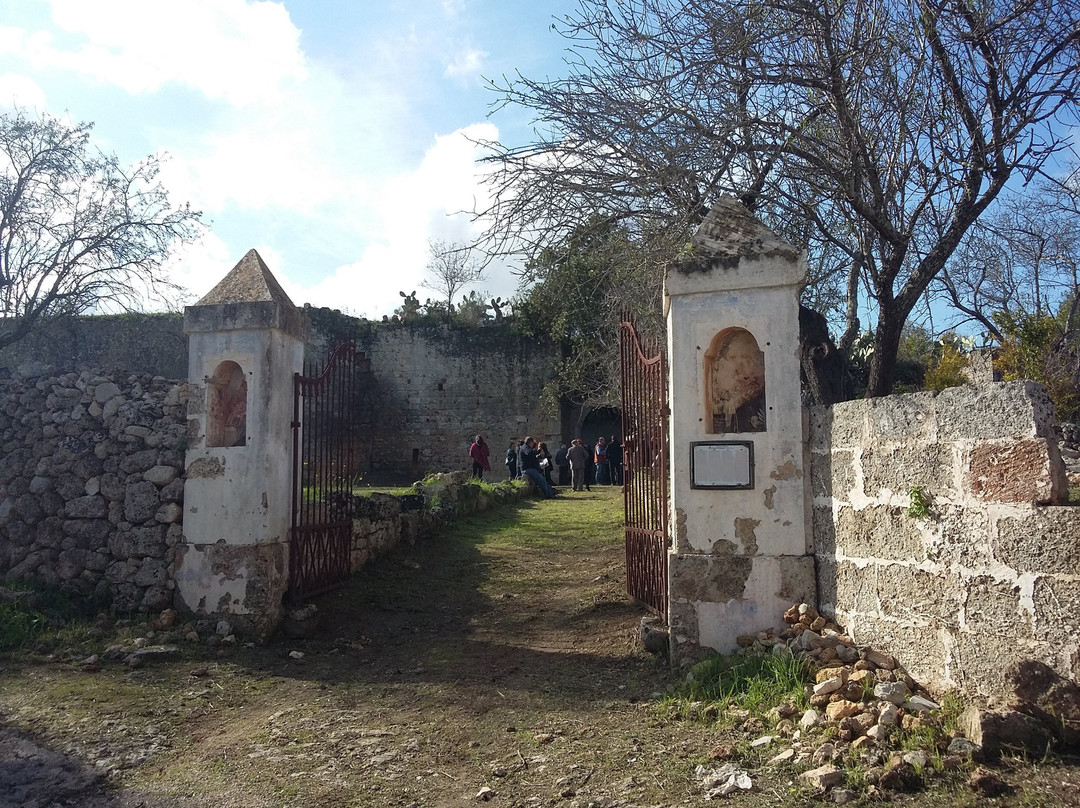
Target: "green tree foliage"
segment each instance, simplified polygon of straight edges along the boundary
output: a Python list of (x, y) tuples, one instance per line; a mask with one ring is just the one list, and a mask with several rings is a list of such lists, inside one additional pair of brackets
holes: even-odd
[(618, 406), (620, 386), (618, 362), (619, 326), (624, 308), (652, 314), (637, 322), (642, 333), (659, 333), (663, 326), (660, 320), (660, 295), (659, 272), (645, 270), (645, 255), (624, 229), (609, 219), (586, 223), (560, 244), (544, 249), (524, 270), (530, 283), (514, 311), (518, 328), (528, 335), (549, 338), (560, 346), (561, 358), (555, 376), (545, 390), (545, 406), (554, 413), (562, 401), (593, 406)]
[(968, 366), (968, 358), (956, 343), (945, 343), (933, 358), (924, 375), (923, 386), (926, 390), (940, 391), (952, 387), (957, 387), (967, 383), (968, 379), (964, 372)]
[(994, 364), (1006, 380), (1030, 379), (1039, 382), (1047, 388), (1059, 421), (1077, 421), (1080, 417), (1080, 337), (1072, 323), (1076, 316), (1076, 296), (1065, 302), (1057, 315), (1004, 312), (995, 312), (993, 319), (1002, 336), (998, 353)]
[(0, 348), (18, 341), (50, 319), (97, 311), (130, 310), (153, 300), (166, 301), (166, 293), (175, 291), (162, 267), (174, 246), (196, 236), (200, 215), (186, 206), (173, 206), (158, 181), (159, 159), (152, 156), (130, 168), (121, 167), (116, 158), (99, 153), (90, 143), (91, 123), (71, 125), (46, 114), (37, 119), (19, 111), (0, 116)]

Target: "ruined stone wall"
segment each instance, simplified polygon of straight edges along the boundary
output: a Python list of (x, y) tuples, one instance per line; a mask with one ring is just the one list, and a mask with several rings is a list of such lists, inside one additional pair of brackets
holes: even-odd
[(173, 549), (181, 540), (183, 481), (181, 476), (186, 442), (187, 384), (147, 375), (122, 375), (87, 372), (42, 377), (38, 368), (28, 367), (0, 383), (0, 577), (33, 578), (120, 610), (164, 608), (172, 604), (171, 566)]
[(820, 607), (848, 629), (858, 643), (872, 644), (900, 657), (913, 676), (933, 689), (954, 689), (985, 696), (1008, 695), (1002, 674), (1010, 661), (1040, 659), (1065, 676), (1080, 677), (1080, 633), (1074, 616), (1080, 612), (1080, 508), (1057, 506), (1067, 496), (1063, 464), (1051, 431), (1052, 408), (1043, 387), (1030, 382), (980, 385), (812, 408), (810, 422), (811, 492)]
[[(539, 408), (543, 386), (551, 377), (558, 355), (555, 346), (520, 336), (505, 323), (492, 322), (478, 327), (451, 326), (435, 323), (379, 323), (347, 317), (331, 310), (305, 307), (304, 312), (312, 321), (312, 338), (305, 351), (307, 362), (325, 362), (330, 345), (337, 337), (354, 338), (373, 362), (361, 399), (358, 419), (363, 433), (358, 448), (360, 466), (370, 479), (389, 478), (410, 482), (430, 471), (449, 471), (468, 467), (467, 449), (476, 433), (483, 434), (491, 447), (493, 472), (497, 479), (504, 473), (503, 456), (510, 440), (530, 434), (558, 445), (561, 431), (559, 420), (548, 418)], [(14, 369), (32, 362), (41, 372), (74, 371), (105, 367), (175, 378), (187, 377), (187, 344), (180, 314), (82, 317), (57, 324), (0, 352), (0, 368)]]
[(372, 389), (367, 402), (370, 440), (365, 444), (366, 466), (374, 475), (385, 474), (413, 480), (430, 471), (450, 471), (471, 468), (467, 450), (476, 434), (482, 434), (490, 447), (493, 479), (505, 477), (504, 456), (510, 440), (528, 435), (559, 444), (560, 422), (543, 414), (539, 400), (545, 383), (552, 378), (556, 354), (553, 348), (500, 327), (461, 328), (441, 325), (427, 326), (380, 324), (358, 335), (359, 346), (371, 360)]

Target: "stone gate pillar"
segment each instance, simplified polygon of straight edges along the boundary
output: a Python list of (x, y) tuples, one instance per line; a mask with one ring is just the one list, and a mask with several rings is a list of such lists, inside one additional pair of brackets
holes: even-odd
[(712, 209), (694, 237), (691, 255), (670, 265), (664, 281), (669, 354), (672, 538), (669, 560), (669, 626), (673, 658), (693, 659), (709, 648), (726, 654), (735, 649), (737, 636), (782, 624), (783, 611), (794, 602), (814, 602), (815, 582), (805, 491), (804, 429), (798, 354), (798, 293), (805, 276), (805, 257), (762, 225), (738, 202), (727, 197)]
[(289, 299), (256, 251), (252, 249), (216, 287), (194, 306), (185, 308), (184, 330), (189, 339), (189, 409), (187, 465), (184, 506), (184, 539), (175, 568), (179, 608), (227, 619), (242, 633), (263, 638), (279, 624), (288, 579), (288, 543), (291, 524), (293, 373), (302, 371), (307, 328), (305, 318)]

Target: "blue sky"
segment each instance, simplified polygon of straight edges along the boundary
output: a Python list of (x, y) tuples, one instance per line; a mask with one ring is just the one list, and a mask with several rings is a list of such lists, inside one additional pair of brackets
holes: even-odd
[[(188, 288), (188, 304), (204, 294), (252, 247), (256, 248), (297, 304), (325, 305), (373, 318), (389, 313), (400, 303), (399, 290), (419, 289), (428, 255), (427, 239), (464, 240), (476, 234), (478, 226), (454, 212), (471, 208), (484, 192), (470, 137), (492, 138), (516, 145), (529, 139), (528, 118), (513, 109), (488, 117), (494, 94), (484, 89), (484, 79), (520, 71), (529, 77), (560, 76), (566, 43), (550, 28), (554, 17), (574, 10), (576, 1), (460, 0), (361, 1), (329, 0), (0, 0), (0, 107), (20, 106), (78, 121), (94, 121), (94, 143), (129, 164), (155, 152), (169, 155), (162, 177), (173, 199), (202, 210), (210, 226), (205, 237), (172, 266), (173, 278)], [(509, 266), (492, 267), (480, 290), (506, 297), (517, 289)]]

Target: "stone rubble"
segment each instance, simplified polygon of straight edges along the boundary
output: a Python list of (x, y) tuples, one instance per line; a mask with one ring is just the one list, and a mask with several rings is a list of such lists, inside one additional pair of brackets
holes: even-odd
[[(937, 769), (952, 770), (998, 756), (1005, 749), (1042, 757), (1055, 743), (1068, 750), (1080, 736), (1080, 684), (1062, 678), (1042, 663), (1030, 661), (1011, 666), (1006, 675), (1016, 695), (1010, 703), (989, 709), (971, 706), (959, 716), (958, 727), (938, 748), (895, 751), (901, 731), (940, 730), (941, 705), (929, 697), (894, 657), (875, 648), (858, 646), (842, 629), (806, 603), (792, 605), (782, 617), (787, 628), (778, 632), (771, 629), (737, 638), (743, 652), (794, 656), (809, 662), (815, 681), (806, 688), (810, 707), (792, 722), (798, 711), (791, 704), (774, 711), (775, 731), (757, 725), (748, 710), (733, 707), (718, 711), (753, 737), (750, 748), (770, 746), (770, 769), (787, 765), (804, 769), (798, 776), (799, 782), (840, 805), (858, 796), (845, 787), (844, 765), (862, 766), (867, 784), (867, 797), (882, 791), (916, 791)], [(1007, 793), (1010, 787), (989, 769), (977, 769), (969, 779), (969, 788), (985, 797)], [(709, 756), (716, 761), (738, 756), (735, 744), (717, 746)], [(699, 705), (698, 709), (704, 716), (711, 707)], [(729, 762), (724, 771), (737, 765)]]
[(172, 605), (172, 581), (169, 574), (174, 548), (181, 542), (184, 458), (187, 440), (187, 385), (157, 376), (106, 374), (91, 371), (53, 376), (51, 368), (27, 364), (0, 381), (0, 519), (0, 574), (12, 579), (34, 578), (92, 602), (111, 605), (117, 612), (141, 609), (157, 611)]
[[(806, 687), (810, 708), (800, 714), (790, 705), (774, 712), (778, 727), (750, 742), (750, 746), (786, 746), (770, 755), (769, 767), (789, 765), (805, 769), (798, 776), (799, 782), (839, 804), (852, 801), (857, 796), (845, 787), (845, 762), (866, 766), (870, 790), (909, 790), (919, 787), (925, 777), (933, 775), (933, 757), (924, 749), (895, 754), (892, 746), (901, 730), (917, 730), (926, 722), (935, 722), (941, 706), (927, 695), (894, 657), (872, 647), (859, 647), (842, 629), (807, 603), (794, 604), (782, 617), (787, 628), (778, 632), (771, 629), (737, 638), (743, 652), (767, 652), (778, 656), (791, 655), (807, 661), (814, 673), (814, 683)], [(982, 758), (981, 746), (959, 735), (950, 740), (948, 765)], [(747, 711), (731, 707), (723, 713), (746, 730), (752, 721)], [(780, 719), (781, 711), (797, 721)]]

